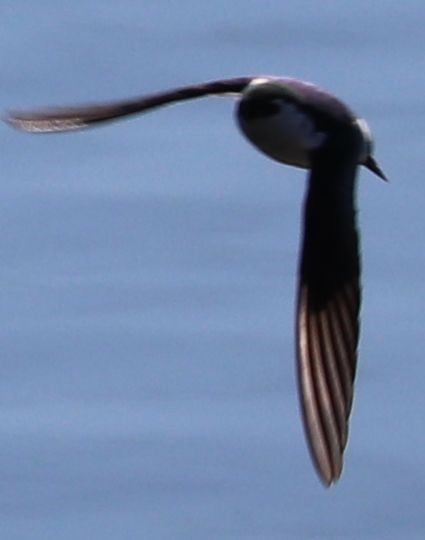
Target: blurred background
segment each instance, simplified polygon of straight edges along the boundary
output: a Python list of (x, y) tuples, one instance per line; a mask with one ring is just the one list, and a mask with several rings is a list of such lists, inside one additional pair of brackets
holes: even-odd
[(359, 176), (359, 220), (362, 233), (364, 294), (358, 376), (345, 468), (340, 482), (329, 491), (321, 486), (309, 461), (299, 416), (294, 367), (294, 299), (302, 200), (306, 173), (266, 160), (241, 137), (233, 121), (233, 99), (210, 98), (159, 110), (149, 115), (86, 132), (38, 137), (15, 132), (3, 124), (0, 187), (0, 366), (0, 536), (8, 540), (135, 539), (307, 540), (424, 539), (425, 530), (425, 407), (423, 351), (424, 277), (424, 52), (425, 5), (423, 1), (211, 1), (44, 1), (3, 0), (1, 7), (0, 59), (1, 63), (0, 105), (2, 110), (117, 99), (210, 79), (255, 74), (289, 75), (316, 82), (335, 93), (368, 120), (376, 138), (376, 157), (390, 180), (388, 186), (363, 169)]

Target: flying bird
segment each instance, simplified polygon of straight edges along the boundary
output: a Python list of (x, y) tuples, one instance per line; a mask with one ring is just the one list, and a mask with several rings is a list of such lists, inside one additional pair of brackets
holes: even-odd
[(11, 113), (5, 120), (13, 127), (34, 133), (69, 131), (88, 127), (140, 113), (162, 106), (182, 101), (212, 95), (236, 95), (235, 117), (241, 131), (250, 142), (267, 156), (281, 163), (310, 170), (304, 209), (304, 218), (298, 280), (296, 327), (297, 370), (301, 409), (306, 437), (314, 465), (322, 482), (328, 487), (339, 478), (343, 467), (343, 453), (347, 443), (349, 418), (352, 404), (359, 333), (359, 314), (361, 299), (359, 241), (356, 219), (356, 176), (359, 165), (363, 165), (385, 181), (385, 176), (372, 156), (373, 145), (371, 132), (365, 120), (357, 116), (339, 99), (317, 86), (297, 79), (268, 76), (257, 76), (217, 80), (178, 88), (131, 99), (102, 104)]

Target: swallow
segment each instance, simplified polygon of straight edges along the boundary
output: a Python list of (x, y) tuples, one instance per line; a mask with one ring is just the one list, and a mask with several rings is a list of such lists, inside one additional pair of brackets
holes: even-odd
[(270, 76), (256, 76), (225, 79), (190, 85), (126, 100), (82, 106), (53, 108), (37, 111), (19, 111), (10, 113), (5, 119), (12, 127), (35, 133), (60, 132), (80, 129), (119, 119), (178, 102), (208, 96), (236, 96), (235, 119), (242, 133), (260, 152), (277, 162), (309, 170), (308, 186), (304, 204), (304, 216), (298, 275), (296, 322), (296, 356), (300, 405), (306, 438), (314, 466), (323, 484), (328, 487), (339, 479), (343, 466), (343, 454), (346, 447), (356, 371), (361, 297), (360, 249), (356, 215), (356, 179), (359, 166), (363, 165), (383, 180), (387, 180), (373, 156), (373, 140), (368, 124), (339, 99), (316, 85), (296, 79)]

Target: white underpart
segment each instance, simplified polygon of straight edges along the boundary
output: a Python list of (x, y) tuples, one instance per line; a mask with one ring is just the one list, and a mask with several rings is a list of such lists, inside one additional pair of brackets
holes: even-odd
[(305, 168), (310, 168), (310, 152), (322, 145), (326, 138), (326, 133), (317, 130), (311, 118), (294, 104), (281, 100), (281, 110), (276, 114), (259, 118), (251, 118), (246, 121), (240, 119), (240, 125), (244, 133), (251, 142), (268, 156), (280, 162)]

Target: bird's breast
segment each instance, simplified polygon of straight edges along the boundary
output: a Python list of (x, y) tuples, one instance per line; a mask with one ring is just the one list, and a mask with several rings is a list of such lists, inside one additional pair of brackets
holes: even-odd
[(238, 122), (242, 132), (254, 146), (271, 158), (279, 162), (304, 168), (310, 168), (310, 153), (324, 142), (326, 134), (316, 129), (313, 119), (306, 112), (301, 110), (294, 104), (290, 102), (282, 102), (275, 114), (250, 114), (250, 104), (241, 101), (237, 114)]

